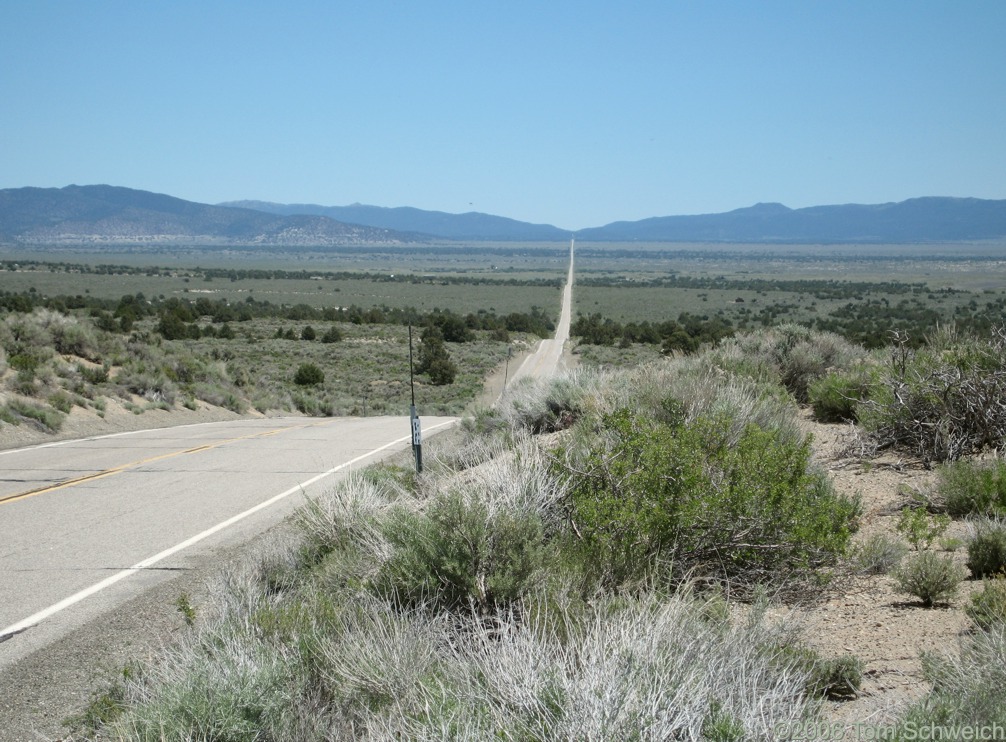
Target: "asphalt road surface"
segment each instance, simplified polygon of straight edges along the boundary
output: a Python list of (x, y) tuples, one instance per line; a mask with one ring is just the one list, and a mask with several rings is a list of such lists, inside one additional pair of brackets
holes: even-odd
[[(28, 654), (55, 641), (81, 625), (194, 564), (222, 546), (245, 541), (280, 520), (309, 494), (321, 493), (337, 478), (390, 452), (407, 448), (411, 437), (408, 418), (273, 418), (241, 420), (127, 433), (0, 452), (0, 671)], [(455, 419), (430, 417), (422, 419), (424, 435), (447, 428)]]

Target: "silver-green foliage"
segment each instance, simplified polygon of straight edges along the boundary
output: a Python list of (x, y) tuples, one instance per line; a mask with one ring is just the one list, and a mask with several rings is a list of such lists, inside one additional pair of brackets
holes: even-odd
[(966, 570), (949, 555), (944, 555), (929, 551), (919, 551), (905, 558), (893, 572), (899, 591), (919, 598), (923, 605), (927, 607), (950, 600), (956, 594), (959, 584), (966, 576)]
[(732, 368), (739, 375), (781, 383), (801, 403), (808, 401), (808, 391), (812, 383), (832, 370), (844, 370), (866, 357), (866, 351), (834, 333), (817, 331), (791, 323), (784, 323), (772, 328), (734, 336), (723, 341), (716, 349), (708, 352), (721, 365)]
[(969, 604), (965, 607), (965, 611), (968, 615), (981, 629), (994, 630), (1006, 627), (1006, 574), (1001, 573), (992, 578), (984, 580), (981, 591), (972, 593)]
[(854, 563), (859, 572), (873, 575), (886, 574), (891, 570), (896, 567), (908, 552), (908, 548), (903, 542), (884, 533), (875, 533), (868, 537), (856, 547), (852, 554)]
[[(952, 734), (966, 728), (978, 731), (984, 728), (991, 731), (993, 724), (1006, 727), (1006, 627), (1000, 624), (987, 631), (977, 632), (963, 637), (959, 653), (941, 655), (923, 654), (923, 667), (926, 677), (932, 684), (932, 691), (908, 710), (902, 723), (902, 729), (920, 739), (919, 732), (929, 733), (931, 739), (950, 739)], [(913, 738), (906, 733), (901, 739)]]

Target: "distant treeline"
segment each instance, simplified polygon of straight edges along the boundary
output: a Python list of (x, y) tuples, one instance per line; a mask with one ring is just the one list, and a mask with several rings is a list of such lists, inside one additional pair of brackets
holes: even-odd
[(499, 339), (506, 339), (508, 332), (522, 332), (548, 338), (554, 330), (554, 323), (540, 307), (534, 306), (527, 312), (516, 312), (501, 316), (485, 310), (464, 315), (441, 309), (425, 312), (410, 308), (391, 308), (385, 305), (368, 308), (352, 305), (348, 307), (313, 307), (307, 304), (279, 305), (249, 297), (242, 302), (234, 303), (202, 297), (192, 300), (175, 297), (146, 297), (141, 293), (126, 295), (118, 300), (98, 298), (84, 295), (44, 297), (33, 290), (25, 292), (0, 292), (0, 311), (28, 313), (37, 308), (45, 308), (65, 313), (82, 311), (90, 314), (99, 328), (107, 331), (130, 332), (137, 321), (151, 317), (158, 317), (157, 329), (168, 339), (195, 338), (206, 336), (233, 337), (230, 323), (246, 322), (258, 318), (270, 318), (301, 322), (347, 322), (355, 324), (393, 324), (438, 327), (448, 342), (464, 342), (472, 339), (474, 330), (489, 330)]
[(818, 318), (811, 322), (801, 323), (813, 328), (834, 332), (867, 348), (876, 348), (890, 345), (895, 331), (908, 338), (907, 343), (914, 348), (925, 344), (927, 338), (938, 326), (952, 324), (958, 329), (979, 336), (986, 335), (994, 328), (1003, 326), (1006, 315), (1006, 299), (1000, 298), (995, 301), (987, 302), (982, 306), (975, 300), (957, 306), (949, 317), (932, 306), (926, 306), (922, 302), (903, 300), (892, 304), (883, 299), (847, 304), (832, 310), (828, 316)]
[(104, 264), (92, 265), (60, 262), (0, 260), (0, 271), (39, 271), (76, 273), (84, 275), (131, 275), (151, 277), (174, 277), (202, 279), (208, 281), (219, 279), (232, 281), (250, 280), (370, 280), (375, 282), (441, 285), (470, 285), (535, 286), (561, 288), (564, 283), (564, 278), (534, 278), (520, 279), (479, 276), (398, 274), (351, 271), (333, 271), (233, 268), (205, 268), (199, 267), (184, 269), (150, 266), (135, 266)]
[(709, 318), (683, 313), (677, 319), (656, 323), (645, 321), (639, 323), (631, 322), (623, 324), (596, 314), (579, 316), (571, 326), (571, 335), (577, 337), (585, 344), (627, 346), (634, 343), (661, 345), (663, 353), (678, 352), (693, 353), (706, 343), (714, 343), (733, 334), (734, 329), (729, 320), (718, 317)]
[(980, 305), (976, 300), (957, 306), (950, 316), (914, 297), (893, 303), (883, 298), (842, 305), (824, 316), (807, 319), (786, 316), (799, 307), (791, 304), (777, 304), (763, 307), (757, 315), (745, 309), (737, 325), (724, 317), (697, 316), (686, 313), (679, 315), (678, 319), (661, 322), (620, 323), (596, 313), (588, 316), (580, 316), (571, 327), (571, 334), (585, 344), (626, 346), (633, 343), (661, 345), (663, 352), (679, 351), (689, 353), (698, 350), (704, 343), (713, 343), (738, 331), (772, 326), (781, 322), (792, 322), (813, 329), (833, 332), (869, 349), (884, 347), (891, 344), (895, 331), (910, 347), (921, 347), (938, 326), (952, 324), (958, 329), (981, 337), (1006, 323), (1006, 297)]
[[(925, 294), (928, 290), (924, 284), (887, 281), (871, 282), (801, 279), (788, 280), (772, 279), (728, 279), (724, 277), (706, 277), (684, 276), (671, 274), (650, 279), (641, 280), (622, 277), (578, 277), (577, 282), (580, 286), (665, 288), (770, 292), (794, 292), (808, 294), (819, 300), (828, 300), (852, 298), (861, 299), (865, 294), (880, 293), (896, 295), (913, 294)], [(954, 289), (941, 289), (940, 293), (953, 293)]]

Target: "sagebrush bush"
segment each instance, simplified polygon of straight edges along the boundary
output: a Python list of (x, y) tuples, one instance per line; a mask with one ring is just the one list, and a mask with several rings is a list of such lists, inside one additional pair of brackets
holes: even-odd
[(974, 577), (980, 577), (991, 576), (1006, 569), (1006, 522), (992, 519), (980, 519), (972, 525), (973, 532), (968, 542), (968, 553), (967, 566)]
[(955, 517), (962, 517), (970, 515), (997, 516), (1006, 515), (1006, 461), (999, 458), (988, 460), (975, 460), (967, 459), (954, 462), (938, 467), (936, 473), (936, 495), (945, 506), (949, 514)]
[[(586, 372), (578, 372), (569, 375), (544, 379), (525, 377), (507, 388), (497, 406), (502, 421), (515, 431), (529, 431), (536, 434), (561, 430), (569, 427), (580, 415), (583, 409), (583, 396), (586, 389), (594, 387), (596, 375)], [(491, 427), (493, 423), (483, 416), (482, 423)]]
[(545, 564), (546, 552), (543, 523), (535, 515), (503, 510), (491, 513), (484, 502), (450, 493), (437, 497), (422, 513), (398, 508), (383, 524), (383, 534), (393, 549), (375, 580), (375, 590), (401, 604), (411, 606), (427, 603), (446, 610), (475, 610), (485, 615), (494, 613), (528, 593), (540, 576)]
[(810, 695), (823, 697), (833, 700), (847, 700), (855, 697), (862, 684), (863, 674), (863, 662), (853, 655), (849, 654), (827, 659), (811, 648), (798, 644), (792, 644), (765, 648), (770, 652), (774, 662), (798, 667), (806, 674), (807, 690)]
[(932, 730), (930, 739), (951, 739), (956, 732), (959, 736), (961, 729), (988, 730), (989, 739), (996, 724), (1001, 730), (1006, 724), (1006, 632), (1003, 627), (996, 627), (991, 630), (976, 632), (962, 638), (959, 652), (937, 655), (929, 653), (923, 654), (923, 669), (925, 677), (932, 685), (930, 693), (911, 707), (903, 717), (902, 728), (906, 733), (899, 739), (911, 739), (910, 734), (921, 740), (920, 732)]
[(793, 443), (750, 424), (735, 445), (723, 437), (727, 424), (717, 419), (701, 419), (691, 424), (656, 423), (625, 409), (605, 419), (606, 431), (582, 458), (568, 457), (561, 469), (570, 482), (571, 517), (579, 538), (570, 543), (604, 583), (616, 583), (643, 576), (657, 560), (672, 564), (682, 574), (689, 571), (719, 576), (736, 585), (778, 580), (831, 562), (845, 550), (858, 512), (858, 503), (835, 494), (827, 477), (809, 466), (809, 443)]
[(896, 567), (908, 552), (908, 548), (905, 543), (884, 533), (874, 533), (865, 539), (853, 552), (853, 561), (858, 571), (864, 574), (878, 575), (886, 574)]
[(59, 432), (66, 417), (59, 411), (48, 406), (15, 398), (8, 401), (4, 407), (9, 416), (8, 419), (16, 423), (25, 420), (33, 422), (48, 432)]
[(786, 323), (767, 329), (739, 335), (724, 340), (712, 354), (722, 359), (735, 358), (734, 369), (742, 375), (750, 374), (763, 381), (767, 374), (775, 378), (802, 403), (807, 402), (810, 385), (831, 370), (844, 370), (865, 357), (866, 351), (834, 333), (818, 331), (790, 323)]
[(970, 603), (964, 608), (967, 615), (982, 629), (988, 630), (998, 627), (1006, 627), (1006, 573), (1000, 573), (991, 579), (983, 580), (982, 590), (971, 594)]
[(892, 573), (899, 591), (919, 598), (924, 606), (931, 607), (937, 603), (947, 602), (955, 595), (960, 583), (966, 576), (966, 570), (954, 560), (952, 556), (939, 554), (929, 551), (921, 551), (906, 557)]
[(378, 565), (390, 556), (391, 548), (382, 532), (381, 525), (383, 517), (387, 514), (391, 502), (399, 497), (399, 492), (388, 483), (378, 484), (365, 477), (354, 475), (319, 497), (307, 499), (305, 504), (295, 515), (295, 522), (306, 536), (310, 546), (321, 554), (326, 554), (341, 546), (348, 545), (361, 549)]

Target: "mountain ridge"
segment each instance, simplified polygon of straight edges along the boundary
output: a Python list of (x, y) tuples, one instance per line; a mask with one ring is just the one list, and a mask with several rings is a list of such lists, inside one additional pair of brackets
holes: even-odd
[(282, 215), (305, 214), (321, 215), (341, 221), (399, 230), (427, 233), (443, 239), (452, 239), (546, 241), (561, 241), (569, 239), (572, 232), (547, 224), (534, 224), (475, 211), (456, 214), (446, 212), (422, 210), (412, 207), (385, 207), (356, 203), (346, 206), (325, 206), (314, 204), (283, 204), (259, 201), (232, 201), (218, 205), (255, 209)]
[(1006, 201), (955, 197), (923, 197), (881, 204), (845, 204), (790, 208), (781, 203), (763, 202), (721, 213), (654, 217), (633, 221), (618, 221), (573, 232), (546, 224), (533, 224), (480, 212), (457, 214), (406, 207), (385, 207), (354, 204), (345, 207), (242, 201), (213, 205), (184, 200), (168, 195), (110, 185), (72, 185), (61, 188), (26, 187), (0, 190), (0, 241), (18, 244), (101, 244), (305, 246), (334, 246), (369, 244), (412, 245), (438, 240), (463, 241), (562, 242), (574, 235), (581, 242), (837, 243), (916, 243), (995, 240), (1006, 239)]
[(848, 204), (815, 206), (792, 209), (781, 204), (759, 204), (716, 214), (656, 217), (630, 222), (614, 222), (605, 226), (577, 231), (577, 238), (587, 241), (727, 242), (778, 243), (834, 242), (839, 243), (903, 243), (1001, 239), (1006, 236), (1006, 200), (989, 200), (953, 197), (921, 197), (898, 202), (878, 204)]
[(108, 185), (70, 186), (62, 188), (25, 188), (0, 190), (0, 239), (16, 243), (56, 244), (121, 244), (138, 242), (152, 244), (263, 245), (295, 246), (300, 245), (334, 246), (375, 243), (404, 244), (426, 242), (429, 237), (362, 225), (345, 224), (325, 217), (306, 215), (277, 216), (254, 210), (223, 207), (188, 201), (164, 194)]

